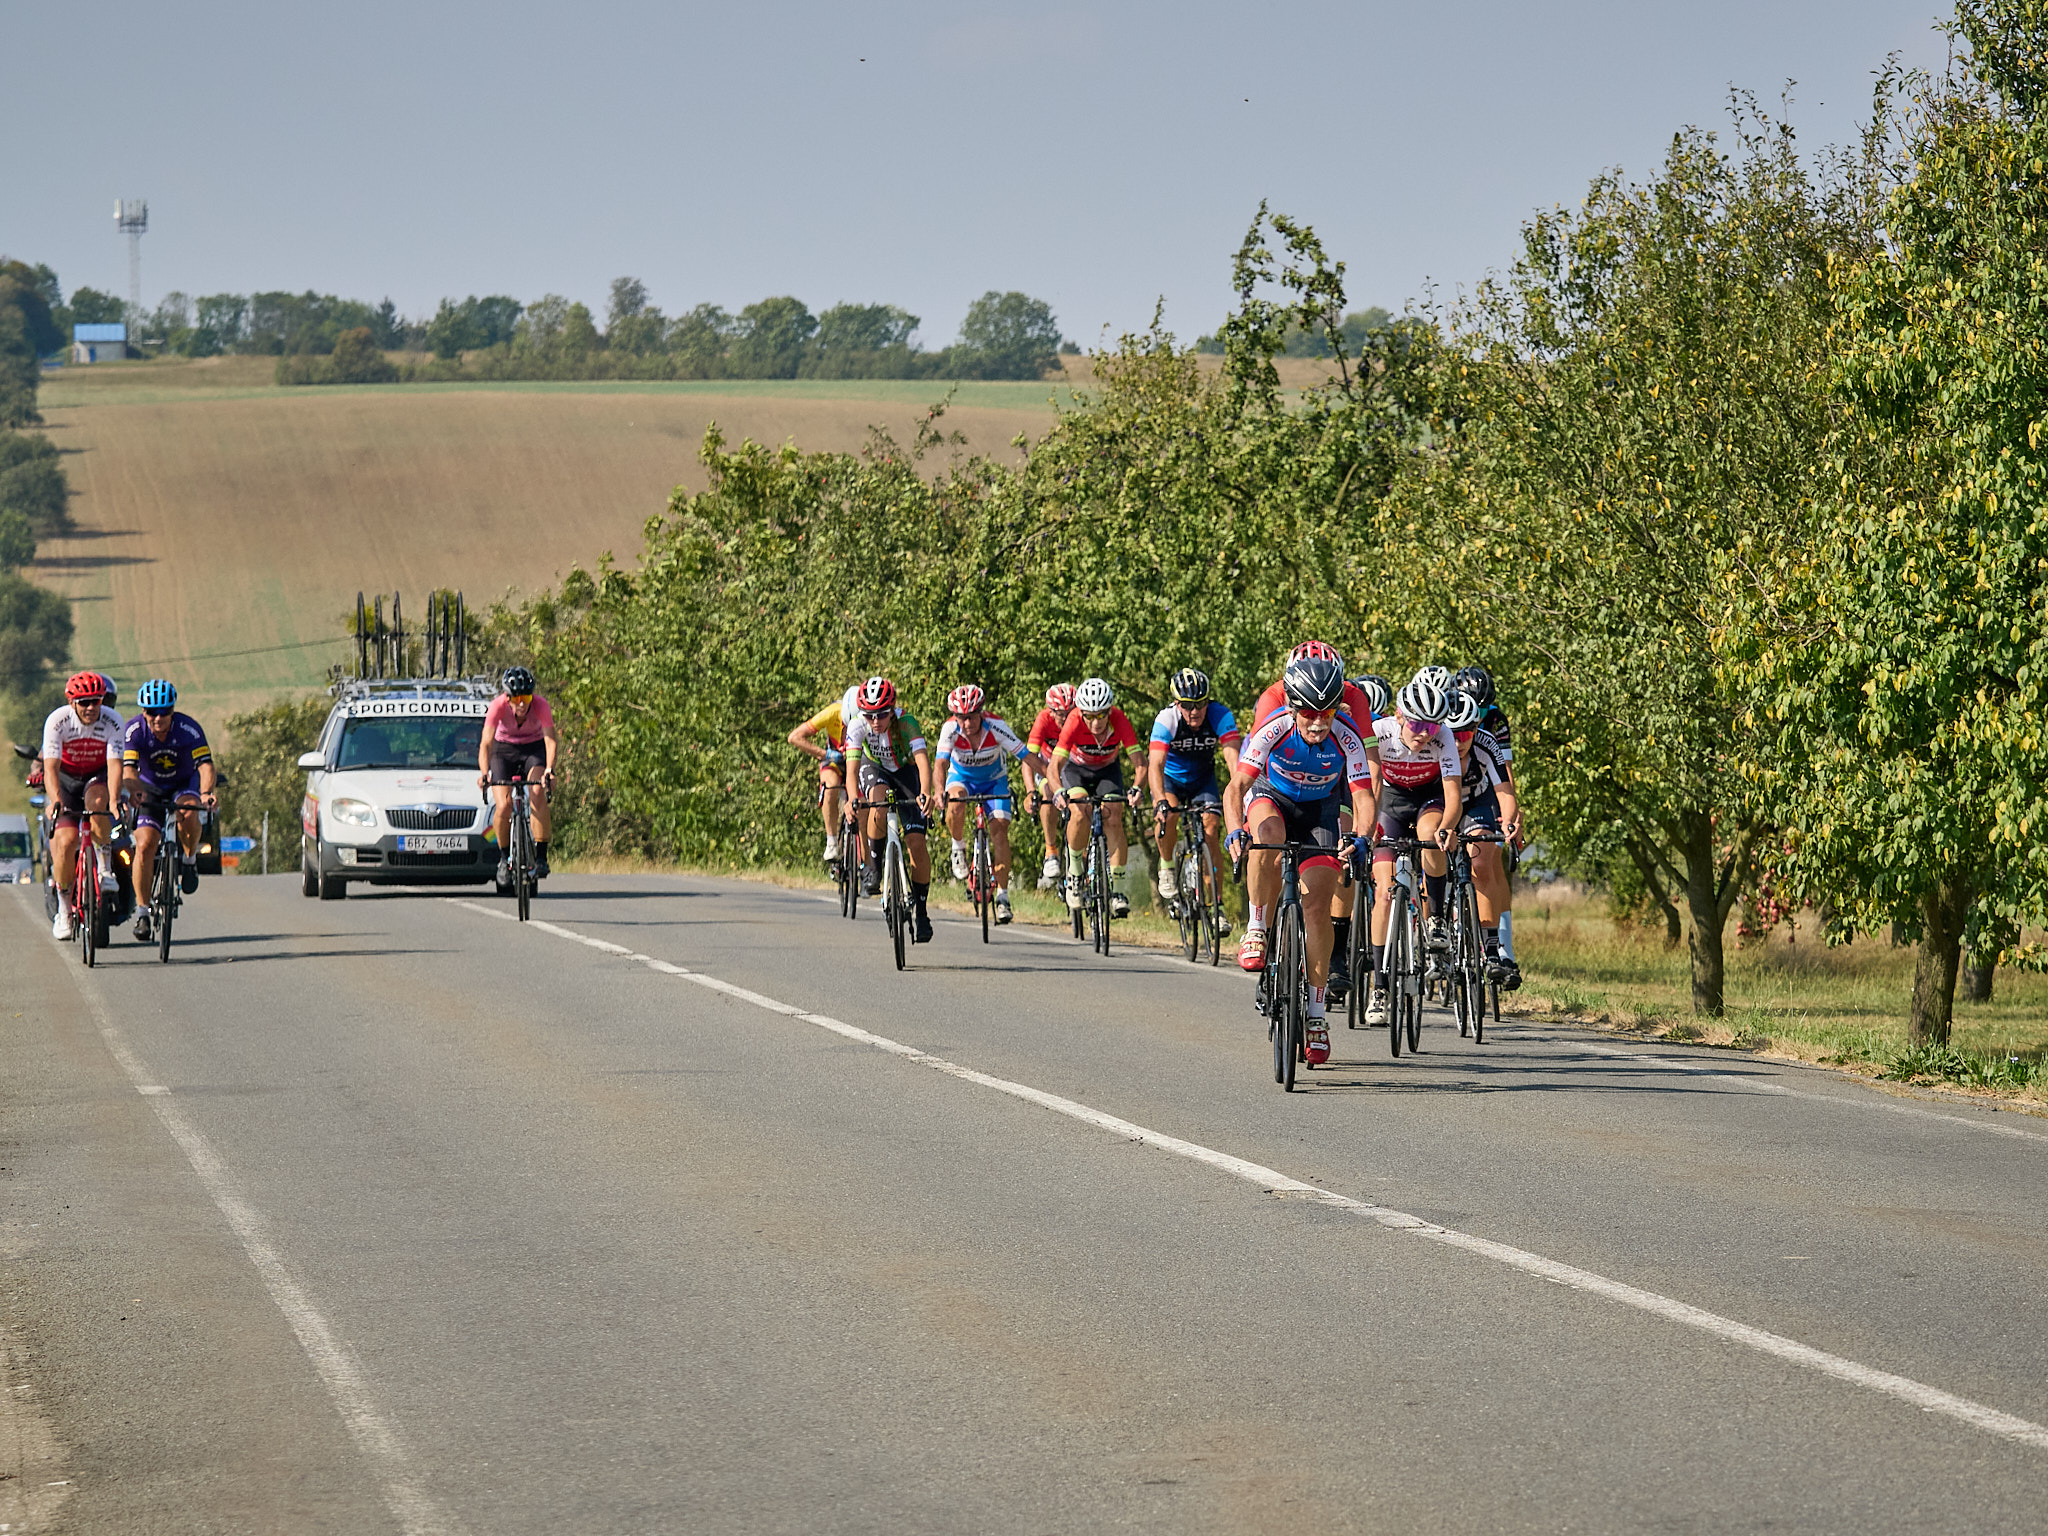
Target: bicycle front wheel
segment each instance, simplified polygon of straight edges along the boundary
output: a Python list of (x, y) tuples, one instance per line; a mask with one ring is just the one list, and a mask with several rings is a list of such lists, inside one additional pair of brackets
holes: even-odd
[[(91, 969), (95, 964), (100, 939), (99, 920), (100, 897), (96, 870), (89, 859), (75, 878), (73, 894), (74, 917), (81, 943), (81, 957), (85, 966)], [(81, 839), (87, 835), (81, 830)]]
[(993, 869), (987, 834), (984, 828), (977, 833), (972, 870), (975, 881), (975, 903), (979, 913), (984, 944), (990, 942), (991, 923), (993, 904)]
[(888, 850), (884, 900), (896, 969), (905, 970), (909, 922), (907, 881), (904, 872), (900, 847), (892, 843)]
[(153, 884), (156, 898), (157, 940), (160, 963), (167, 963), (171, 952), (173, 919), (177, 904), (174, 877), (170, 870), (171, 857), (167, 847), (160, 850)]
[(1397, 887), (1387, 929), (1387, 995), (1390, 1054), (1398, 1059), (1402, 1052), (1405, 1013), (1411, 988), (1416, 982), (1413, 972), (1416, 963), (1412, 907)]
[(1205, 893), (1202, 888), (1200, 865), (1194, 854), (1183, 853), (1177, 860), (1179, 893), (1173, 904), (1184, 957), (1191, 963), (1198, 963), (1203, 943), (1203, 904)]
[(524, 922), (530, 919), (531, 888), (530, 877), (530, 829), (526, 824), (525, 817), (515, 810), (514, 818), (512, 871), (518, 920)]
[(1094, 946), (1097, 952), (1106, 957), (1110, 949), (1110, 901), (1111, 883), (1106, 840), (1098, 837), (1091, 848), (1092, 885), (1090, 902), (1093, 928)]
[(1271, 984), (1280, 1013), (1278, 1035), (1283, 1038), (1275, 1044), (1282, 1070), (1281, 1081), (1284, 1091), (1294, 1091), (1298, 1063), (1303, 1059), (1305, 1039), (1304, 1032), (1305, 947), (1302, 915), (1299, 906), (1289, 906), (1282, 910), (1280, 925), (1280, 967)]
[(1404, 1006), (1400, 1017), (1405, 1028), (1407, 1049), (1411, 1055), (1419, 1052), (1420, 1025), (1423, 1006), (1421, 979), (1426, 963), (1422, 943), (1420, 910), (1411, 897), (1406, 920), (1406, 940), (1410, 963), (1410, 986), (1404, 990)]

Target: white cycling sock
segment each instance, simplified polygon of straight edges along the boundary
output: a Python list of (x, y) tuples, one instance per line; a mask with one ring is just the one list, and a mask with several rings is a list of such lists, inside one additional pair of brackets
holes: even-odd
[(1313, 1020), (1326, 1018), (1326, 998), (1327, 988), (1311, 985), (1309, 989), (1307, 1008), (1307, 1017)]
[(69, 891), (59, 891), (60, 910), (67, 917), (71, 916), (74, 910), (72, 896)]
[(1499, 949), (1502, 956), (1509, 959), (1514, 959), (1512, 932), (1512, 913), (1503, 911), (1500, 915), (1498, 927)]
[(952, 850), (956, 853), (965, 853), (966, 847), (964, 840), (955, 838), (951, 842)]
[(1247, 932), (1263, 932), (1266, 926), (1267, 909), (1265, 905), (1254, 904), (1249, 907)]

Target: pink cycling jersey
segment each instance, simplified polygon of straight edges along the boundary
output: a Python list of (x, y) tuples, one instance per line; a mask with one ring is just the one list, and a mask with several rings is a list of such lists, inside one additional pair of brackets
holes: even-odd
[(510, 696), (502, 695), (493, 700), (485, 716), (484, 733), (486, 740), (521, 745), (537, 742), (553, 727), (551, 707), (542, 696), (535, 694), (524, 720), (520, 720), (513, 714)]

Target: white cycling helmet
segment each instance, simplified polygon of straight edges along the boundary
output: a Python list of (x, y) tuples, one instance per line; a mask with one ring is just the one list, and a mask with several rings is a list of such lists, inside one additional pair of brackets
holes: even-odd
[(1090, 677), (1080, 684), (1075, 695), (1075, 707), (1087, 714), (1105, 713), (1115, 704), (1115, 696), (1110, 684), (1098, 677)]
[(1450, 669), (1442, 665), (1433, 664), (1419, 668), (1412, 677), (1414, 682), (1428, 682), (1438, 689), (1447, 693), (1453, 687), (1453, 678)]
[(1476, 699), (1464, 691), (1453, 689), (1448, 696), (1448, 706), (1443, 723), (1454, 732), (1475, 729), (1484, 712)]
[(1419, 675), (1401, 690), (1397, 700), (1398, 711), (1406, 720), (1419, 723), (1442, 723), (1450, 707), (1446, 690)]

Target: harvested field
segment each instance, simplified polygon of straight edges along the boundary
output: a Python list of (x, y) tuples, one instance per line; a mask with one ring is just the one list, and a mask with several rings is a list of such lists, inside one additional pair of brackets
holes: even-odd
[[(564, 385), (277, 389), (252, 376), (268, 359), (224, 359), (215, 364), (127, 364), (52, 378), (41, 396), (52, 439), (64, 450), (79, 535), (42, 548), (31, 576), (75, 600), (77, 664), (110, 670), (127, 689), (150, 672), (174, 677), (199, 714), (215, 726), (231, 712), (323, 682), (327, 665), (344, 657), (339, 623), (359, 590), (398, 590), (417, 602), (434, 585), (460, 586), (474, 602), (549, 585), (574, 563), (592, 564), (608, 550), (629, 564), (639, 552), (642, 526), (678, 483), (703, 487), (697, 454), (707, 423), (716, 420), (729, 438), (828, 450), (858, 448), (874, 423), (907, 438), (926, 403), (945, 392), (928, 384)], [(1048, 385), (964, 386), (947, 418), (976, 450), (1009, 456), (1011, 439), (1049, 426)]]

